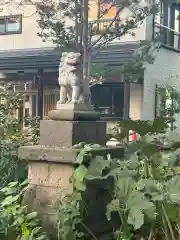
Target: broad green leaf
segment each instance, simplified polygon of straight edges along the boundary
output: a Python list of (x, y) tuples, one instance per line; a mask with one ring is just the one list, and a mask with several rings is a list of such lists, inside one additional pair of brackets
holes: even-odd
[(142, 153), (146, 155), (147, 157), (151, 157), (153, 154), (157, 152), (157, 144), (151, 144), (153, 143), (145, 145), (142, 147)]
[(129, 224), (134, 226), (135, 230), (139, 229), (144, 223), (144, 216), (141, 210), (135, 207), (131, 208), (129, 211), (127, 223), (128, 221), (128, 225)]
[(134, 190), (135, 186), (134, 180), (133, 179), (129, 177), (125, 178), (118, 177), (115, 183), (115, 195), (120, 199), (124, 200), (126, 203), (126, 199), (127, 200), (130, 193)]
[(41, 235), (41, 236), (36, 238), (36, 240), (46, 240), (47, 238), (47, 236), (45, 235)]
[(91, 157), (91, 153), (86, 150), (88, 149), (82, 149), (78, 155), (76, 159), (76, 163), (80, 165), (80, 164), (84, 163), (85, 159), (87, 161), (88, 158), (88, 162)]
[(180, 202), (180, 180), (179, 176), (176, 176), (174, 177), (170, 180), (167, 182), (166, 187), (169, 198), (173, 203), (175, 203), (179, 204)]
[(84, 154), (87, 152), (83, 150), (85, 149), (81, 150), (76, 159), (76, 163), (81, 164), (82, 164), (84, 159)]
[(28, 185), (29, 181), (28, 179), (25, 180), (19, 185), (23, 187), (27, 185)]
[(18, 224), (18, 226), (22, 224), (24, 221), (24, 217), (22, 216), (23, 217), (19, 217), (13, 222), (12, 226), (17, 226)]
[(171, 131), (167, 137), (170, 142), (180, 142), (180, 136), (176, 134), (176, 133)]
[(144, 215), (148, 217), (147, 218), (151, 221), (153, 220), (153, 222), (156, 218), (157, 217), (156, 208), (154, 205), (153, 207), (143, 210)]
[(73, 176), (73, 179), (74, 185), (77, 190), (84, 191), (86, 187), (84, 181), (86, 175), (88, 170), (87, 169), (84, 165), (80, 165), (79, 167), (75, 169)]
[(30, 213), (26, 216), (27, 221), (28, 220), (31, 220), (37, 217), (38, 213), (37, 215), (37, 212), (32, 212)]
[(3, 192), (6, 196), (11, 195), (15, 193), (17, 193), (17, 188), (15, 187), (8, 187), (4, 188), (0, 191)]
[(169, 159), (168, 162), (169, 167), (173, 167), (180, 166), (180, 148), (178, 148), (178, 149), (170, 153), (172, 154), (169, 155)]
[(90, 163), (87, 173), (86, 178), (90, 180), (96, 179), (96, 177), (100, 177), (103, 176), (103, 170), (107, 169), (110, 165), (110, 162), (108, 160), (101, 156), (96, 156)]
[(42, 231), (42, 227), (35, 227), (32, 232), (32, 236), (35, 235), (41, 231)]
[(135, 190), (131, 192), (128, 197), (127, 204), (128, 208), (130, 209), (134, 207), (138, 208), (142, 210), (148, 209), (153, 207), (154, 206), (152, 202), (151, 202), (146, 198), (144, 197), (143, 193), (139, 192)]
[(29, 237), (30, 235), (30, 231), (29, 231), (27, 223), (22, 223), (21, 225), (21, 229), (23, 234), (25, 237)]
[(9, 187), (13, 187), (18, 186), (19, 182), (18, 184), (18, 181), (14, 182), (10, 182), (8, 185)]
[(151, 179), (140, 179), (137, 183), (137, 189), (139, 190), (143, 190), (147, 193), (151, 195), (156, 194), (162, 193), (163, 189), (163, 187), (158, 181)]
[(1, 203), (1, 204), (3, 207), (11, 205), (13, 203), (18, 201), (20, 196), (18, 195), (16, 196), (12, 197), (14, 196), (9, 196), (4, 199)]
[(119, 199), (114, 199), (107, 205), (107, 209), (106, 214), (108, 220), (112, 219), (111, 218), (111, 213), (114, 212), (119, 212), (120, 208), (120, 203)]

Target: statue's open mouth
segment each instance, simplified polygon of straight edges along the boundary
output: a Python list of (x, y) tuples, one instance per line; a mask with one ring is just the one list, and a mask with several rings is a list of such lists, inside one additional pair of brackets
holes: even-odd
[(76, 66), (75, 67), (79, 65), (80, 63), (81, 62), (77, 62), (71, 63), (73, 62), (68, 62), (68, 65), (72, 66)]

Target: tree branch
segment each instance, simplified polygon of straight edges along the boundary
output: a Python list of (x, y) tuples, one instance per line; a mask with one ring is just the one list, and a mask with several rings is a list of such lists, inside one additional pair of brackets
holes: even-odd
[[(99, 19), (103, 18), (103, 16), (107, 13), (114, 7), (115, 7), (115, 4), (113, 3), (109, 6), (110, 7), (106, 9), (103, 13), (98, 16), (98, 20), (101, 20)], [(101, 11), (100, 12), (101, 14)]]
[(122, 8), (119, 8), (116, 14), (116, 15), (107, 28), (106, 28), (104, 33), (100, 36), (99, 37), (99, 38), (92, 43), (89, 49), (90, 52), (92, 48), (105, 36), (112, 26), (115, 21), (116, 21), (118, 17), (120, 12), (124, 9), (124, 7), (120, 7)]
[[(151, 13), (149, 12), (144, 11), (143, 14), (144, 12), (143, 19), (141, 15), (141, 14), (135, 16), (133, 17), (133, 15), (131, 20), (127, 20), (125, 24), (123, 25), (125, 26), (122, 32), (119, 32), (115, 34), (109, 39), (109, 38), (104, 40), (104, 42), (99, 42), (101, 43), (97, 44), (100, 40), (108, 34), (108, 32), (106, 32), (97, 39), (99, 40), (96, 40), (96, 47), (93, 43), (94, 49), (91, 49), (91, 52), (95, 51), (97, 48), (98, 50), (96, 54), (96, 55), (105, 47), (116, 38), (120, 38), (126, 34), (130, 31), (137, 28), (137, 25), (143, 20)], [(136, 19), (133, 20), (133, 18), (136, 18)]]

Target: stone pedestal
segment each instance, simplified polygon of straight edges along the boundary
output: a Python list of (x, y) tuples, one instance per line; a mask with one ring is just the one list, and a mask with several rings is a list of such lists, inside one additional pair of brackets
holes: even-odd
[[(91, 107), (87, 109), (84, 105), (65, 105), (56, 106), (59, 108), (49, 112), (50, 120), (43, 120), (40, 124), (40, 145), (34, 146), (25, 146), (19, 148), (19, 159), (28, 161), (28, 167), (29, 189), (26, 194), (24, 201), (29, 207), (32, 210), (39, 212), (48, 231), (53, 231), (53, 224), (56, 222), (55, 219), (60, 200), (66, 195), (72, 191), (72, 187), (69, 180), (73, 173), (75, 160), (80, 150), (73, 149), (72, 146), (80, 142), (93, 143), (98, 143), (105, 146), (104, 147), (92, 150), (92, 155), (102, 155), (106, 156), (109, 152), (115, 158), (123, 156), (125, 150), (121, 147), (111, 148), (105, 147), (106, 139), (106, 123), (99, 120), (99, 114), (93, 111)], [(91, 227), (92, 231), (97, 232), (96, 228), (98, 223), (101, 219), (97, 217), (92, 222), (95, 228)], [(104, 219), (101, 224), (106, 228), (107, 221), (104, 215)]]

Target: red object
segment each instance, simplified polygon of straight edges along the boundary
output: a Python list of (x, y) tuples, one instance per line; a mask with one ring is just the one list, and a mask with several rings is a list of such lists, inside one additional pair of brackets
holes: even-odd
[(157, 146), (157, 151), (159, 152), (163, 152), (163, 144), (161, 143), (160, 142)]
[(135, 132), (131, 130), (129, 132), (129, 140), (130, 142), (138, 140), (137, 139), (137, 137), (136, 132)]

